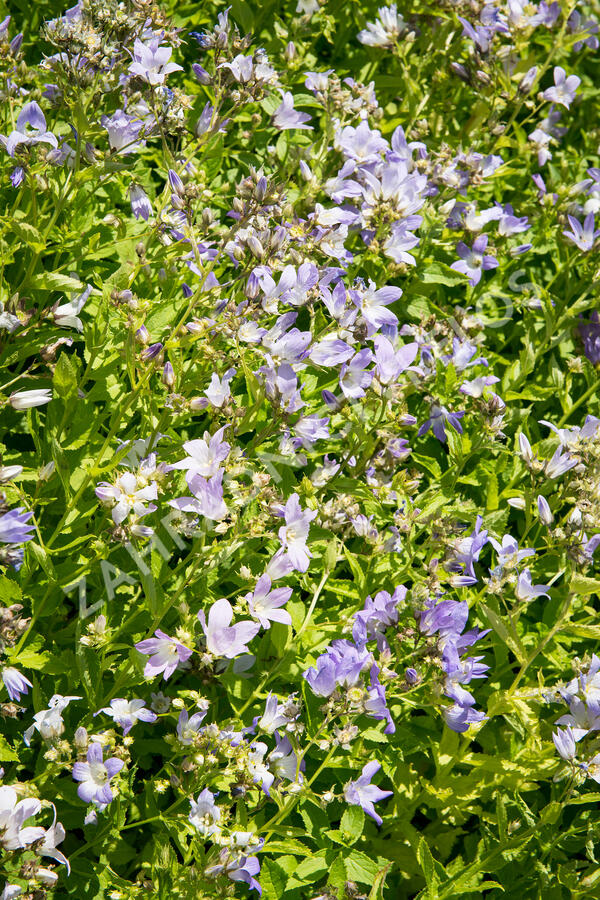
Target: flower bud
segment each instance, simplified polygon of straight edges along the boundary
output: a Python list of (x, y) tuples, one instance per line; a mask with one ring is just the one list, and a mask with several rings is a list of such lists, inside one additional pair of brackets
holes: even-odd
[(4, 483), (13, 479), (22, 473), (23, 467), (19, 465), (15, 465), (11, 466), (0, 466), (0, 483)]
[(531, 90), (535, 82), (537, 75), (539, 67), (535, 66), (530, 68), (521, 81), (518, 88), (521, 93), (526, 94)]
[(419, 675), (416, 669), (412, 667), (408, 667), (405, 671), (405, 679), (408, 685), (415, 685), (419, 683), (420, 679)]
[(553, 523), (554, 518), (547, 500), (541, 494), (537, 499), (537, 503), (540, 520), (544, 525), (549, 526)]
[(76, 729), (74, 736), (74, 742), (77, 749), (82, 750), (86, 750), (88, 743), (88, 732), (82, 725)]
[(183, 183), (180, 177), (173, 169), (168, 169), (168, 177), (169, 183), (173, 192), (181, 197), (183, 197), (185, 193), (185, 188)]
[(211, 83), (212, 79), (209, 73), (199, 64), (196, 63), (192, 65), (192, 70), (196, 78), (200, 84), (204, 85), (208, 85)]
[(137, 330), (135, 334), (136, 340), (140, 343), (144, 345), (148, 344), (150, 340), (150, 335), (145, 325), (141, 325)]
[(34, 389), (29, 390), (13, 392), (9, 398), (10, 405), (16, 410), (23, 410), (43, 405), (49, 402), (52, 398), (52, 393), (50, 389)]
[(143, 349), (140, 354), (140, 358), (145, 362), (150, 361), (156, 359), (161, 352), (163, 348), (163, 344), (161, 342), (157, 342)]
[(164, 366), (163, 371), (161, 378), (163, 384), (167, 387), (171, 389), (174, 385), (175, 381), (174, 371), (171, 363), (167, 361)]

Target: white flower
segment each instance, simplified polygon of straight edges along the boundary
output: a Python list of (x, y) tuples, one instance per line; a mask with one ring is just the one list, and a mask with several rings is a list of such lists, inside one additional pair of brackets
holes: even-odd
[(52, 398), (52, 391), (49, 389), (34, 389), (14, 392), (9, 396), (9, 401), (12, 407), (17, 410), (22, 410), (43, 405), (49, 402)]
[(0, 845), (7, 850), (16, 850), (25, 847), (46, 836), (44, 828), (39, 826), (27, 826), (23, 827), (23, 823), (30, 817), (40, 812), (41, 802), (35, 798), (27, 798), (19, 801), (15, 790), (8, 785), (0, 786)]
[(35, 722), (24, 732), (24, 742), (29, 747), (32, 735), (36, 729), (45, 741), (50, 741), (62, 734), (64, 730), (64, 725), (61, 713), (68, 705), (71, 701), (82, 699), (78, 696), (69, 696), (55, 695), (49, 700), (48, 709), (40, 711), (33, 716)]

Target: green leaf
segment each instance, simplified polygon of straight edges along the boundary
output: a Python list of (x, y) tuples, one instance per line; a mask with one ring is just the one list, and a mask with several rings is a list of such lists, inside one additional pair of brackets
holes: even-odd
[(21, 588), (18, 584), (5, 575), (1, 574), (0, 577), (0, 602), (7, 606), (20, 601), (22, 596)]
[(417, 858), (422, 870), (429, 892), (430, 897), (435, 895), (431, 892), (438, 883), (438, 878), (435, 869), (434, 860), (427, 842), (425, 838), (421, 836), (417, 851)]
[(4, 737), (0, 734), (0, 761), (6, 762), (19, 760), (18, 756)]
[(359, 884), (372, 885), (380, 870), (380, 865), (371, 857), (361, 851), (353, 850), (346, 860), (346, 869), (349, 880), (358, 882)]
[(64, 352), (60, 356), (56, 365), (53, 378), (53, 385), (57, 394), (62, 398), (66, 400), (77, 395), (78, 379), (77, 369), (70, 355)]
[(363, 832), (365, 819), (364, 813), (361, 807), (357, 805), (352, 805), (345, 810), (340, 823), (340, 829), (344, 838), (348, 844), (355, 843)]
[(275, 861), (271, 859), (265, 859), (261, 864), (260, 883), (263, 891), (262, 896), (266, 900), (280, 900), (284, 895), (288, 877), (286, 873), (280, 865)]
[(387, 865), (379, 870), (375, 878), (370, 892), (368, 896), (368, 900), (384, 900), (383, 888), (384, 888), (387, 875), (392, 865), (390, 862)]
[(574, 574), (571, 579), (570, 584), (570, 590), (576, 594), (589, 595), (600, 592), (600, 579), (589, 577), (578, 574)]
[(71, 292), (79, 292), (83, 290), (85, 285), (77, 279), (72, 277), (55, 272), (46, 271), (37, 273), (34, 277), (29, 280), (29, 287), (51, 291)]
[(428, 265), (427, 269), (422, 273), (421, 278), (422, 282), (426, 284), (440, 284), (446, 286), (451, 286), (464, 283), (465, 277), (444, 264), (439, 262), (435, 262)]

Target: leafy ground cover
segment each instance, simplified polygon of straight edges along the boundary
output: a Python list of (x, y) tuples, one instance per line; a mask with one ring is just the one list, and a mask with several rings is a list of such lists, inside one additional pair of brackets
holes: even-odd
[(263, 898), (267, 900), (375, 900), (480, 897), (595, 898), (600, 888), (598, 804), (600, 800), (600, 678), (597, 559), (600, 540), (600, 462), (598, 260), (600, 189), (596, 7), (584, 2), (425, 2), (404, 6), (340, 0), (218, 4), (144, 0), (82, 0), (67, 11), (54, 0), (1, 2), (0, 215), (0, 563), (0, 886), (2, 898)]

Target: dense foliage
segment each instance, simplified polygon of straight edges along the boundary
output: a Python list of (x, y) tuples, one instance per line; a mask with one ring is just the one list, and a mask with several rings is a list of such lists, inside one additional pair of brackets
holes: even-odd
[(379, 8), (369, 0), (273, 0), (224, 4), (143, 0), (81, 0), (67, 12), (53, 0), (0, 2), (0, 193), (0, 365), (2, 369), (0, 455), (0, 897), (171, 898), (261, 897), (312, 900), (491, 897), (594, 898), (600, 890), (600, 671), (596, 568), (600, 538), (600, 416), (597, 389), (600, 340), (596, 219), (600, 210), (597, 23), (589, 3), (437, 0)]

